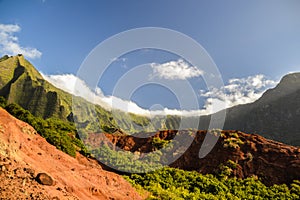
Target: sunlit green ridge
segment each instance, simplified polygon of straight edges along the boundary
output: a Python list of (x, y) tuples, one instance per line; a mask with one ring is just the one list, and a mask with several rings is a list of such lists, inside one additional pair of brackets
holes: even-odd
[[(21, 55), (15, 56), (5, 56), (0, 59), (0, 95), (5, 97), (8, 101), (8, 103), (16, 103), (28, 110), (34, 115), (45, 119), (50, 118), (57, 118), (65, 120), (70, 119), (72, 111), (72, 105), (80, 109), (80, 113), (73, 117), (76, 117), (76, 121), (81, 124), (85, 124), (85, 128), (91, 131), (99, 131), (99, 121), (101, 129), (107, 132), (113, 132), (118, 129), (121, 129), (129, 133), (139, 132), (138, 127), (144, 126), (146, 131), (156, 131), (149, 118), (130, 113), (126, 113), (119, 110), (114, 110), (113, 115), (111, 111), (105, 109), (98, 105), (94, 105), (80, 97), (74, 97), (76, 101), (72, 101), (72, 95), (54, 86), (43, 78), (40, 73), (36, 70), (34, 66)], [(153, 121), (161, 127), (166, 127), (170, 129), (174, 129), (178, 127), (178, 117), (169, 117), (165, 124), (162, 125), (159, 118)], [(98, 122), (94, 121), (89, 118), (89, 114), (94, 112), (96, 111), (98, 118)]]

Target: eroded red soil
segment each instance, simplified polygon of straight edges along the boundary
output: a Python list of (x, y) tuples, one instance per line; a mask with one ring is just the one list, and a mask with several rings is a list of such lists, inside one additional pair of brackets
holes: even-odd
[[(103, 170), (96, 160), (86, 158), (79, 154), (74, 158), (58, 150), (53, 146), (46, 142), (46, 140), (36, 133), (32, 127), (25, 123), (16, 119), (10, 115), (4, 110), (0, 108), (0, 195), (1, 199), (87, 199), (141, 199), (135, 189), (119, 175)], [(36, 180), (37, 173), (45, 173), (53, 179), (53, 185), (49, 186), (40, 184)]]

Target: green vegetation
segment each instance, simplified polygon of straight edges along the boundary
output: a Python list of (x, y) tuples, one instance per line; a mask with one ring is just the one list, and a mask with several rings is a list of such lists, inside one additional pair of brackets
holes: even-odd
[(4, 56), (0, 58), (0, 62), (3, 61), (4, 61), (10, 57), (8, 55), (4, 55)]
[(7, 104), (6, 99), (2, 96), (0, 96), (0, 107), (5, 108), (6, 104)]
[(296, 181), (288, 187), (286, 184), (276, 185), (269, 187), (265, 186), (262, 182), (253, 177), (244, 179), (242, 180), (234, 178), (226, 179), (219, 179), (212, 175), (203, 175), (194, 171), (186, 171), (167, 167), (147, 174), (135, 174), (123, 176), (139, 191), (143, 188), (151, 193), (149, 199), (171, 200), (169, 199), (179, 200), (192, 199), (196, 200), (200, 199), (219, 200), (223, 200), (231, 199), (235, 200), (244, 199), (276, 199), (280, 200), (287, 199), (300, 199), (300, 181)]
[(159, 137), (154, 137), (152, 140), (152, 145), (155, 149), (156, 150), (162, 149), (164, 147), (170, 142), (167, 140), (160, 139)]
[(137, 125), (141, 126), (145, 126), (149, 125), (150, 121), (150, 119), (146, 117), (144, 117), (131, 113), (129, 113), (129, 116), (133, 122)]
[(222, 134), (222, 130), (220, 129), (212, 129), (208, 131), (208, 134), (210, 134), (216, 137), (219, 137), (221, 135), (223, 138), (224, 136), (224, 134)]
[(104, 164), (108, 166), (110, 166), (119, 171), (128, 172), (146, 172), (161, 168), (162, 166), (160, 163), (160, 159), (162, 154), (160, 151), (156, 151), (146, 155), (143, 157), (141, 157), (139, 152), (132, 153), (127, 151), (119, 150), (114, 149), (105, 144), (104, 144), (99, 148), (95, 148), (91, 150), (91, 148), (89, 148), (90, 151), (92, 156), (96, 158)]
[(232, 174), (235, 169), (239, 166), (239, 164), (231, 160), (229, 160), (225, 163), (220, 165), (218, 171), (217, 176), (218, 178), (226, 180), (227, 179), (233, 175), (234, 174)]
[[(1, 71), (0, 76), (0, 87), (3, 86), (7, 83), (13, 78), (15, 67), (17, 64), (18, 60), (17, 58), (10, 58), (7, 56), (5, 56), (0, 59), (0, 67)], [(12, 67), (13, 65), (14, 67)]]
[[(103, 163), (116, 169), (119, 171), (128, 172), (130, 173), (133, 172), (139, 173), (152, 171), (156, 169), (159, 169), (168, 164), (179, 154), (182, 154), (183, 149), (180, 146), (180, 139), (167, 140), (161, 139), (158, 137), (153, 137), (151, 141), (150, 149), (148, 149), (153, 151), (147, 153), (141, 152), (138, 150), (134, 152), (131, 152), (120, 149), (116, 146), (112, 145), (111, 143), (104, 140), (102, 142), (99, 146), (88, 146), (89, 151), (91, 154), (91, 156), (96, 158)], [(181, 137), (186, 137), (186, 135), (182, 134)]]
[[(226, 148), (232, 148), (237, 149), (241, 147), (239, 146), (244, 144), (244, 143), (239, 137), (237, 133), (229, 133), (229, 137), (224, 139), (224, 144), (222, 145)], [(221, 133), (221, 137), (225, 137), (224, 133)]]
[(69, 122), (65, 122), (59, 119), (50, 118), (46, 120), (44, 119), (33, 116), (29, 111), (24, 109), (16, 104), (8, 104), (5, 108), (8, 112), (17, 118), (23, 121), (28, 123), (35, 128), (35, 130), (51, 144), (55, 146), (60, 150), (74, 157), (76, 154), (76, 150), (78, 150), (85, 155), (88, 155), (87, 150), (81, 140), (76, 137), (76, 133), (75, 126)]
[(174, 129), (172, 130), (177, 129), (175, 130), (179, 129), (180, 124), (181, 120), (180, 116), (176, 116), (168, 115), (167, 116), (165, 123), (166, 129), (170, 130)]

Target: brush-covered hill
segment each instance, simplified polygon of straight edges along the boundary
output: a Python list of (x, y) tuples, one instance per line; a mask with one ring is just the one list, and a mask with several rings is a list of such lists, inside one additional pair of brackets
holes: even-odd
[(0, 107), (0, 199), (50, 199), (112, 199), (141, 199), (137, 192), (132, 188), (130, 184), (117, 174), (103, 170), (97, 161), (84, 157), (78, 153), (74, 158), (60, 151), (48, 143), (29, 125), (16, 119)]
[[(193, 134), (194, 139), (192, 143), (184, 153), (174, 162), (170, 166), (176, 168), (192, 171), (196, 171), (202, 174), (213, 174), (217, 176), (235, 177), (242, 179), (255, 176), (259, 178), (264, 184), (269, 185), (286, 183), (287, 184), (292, 183), (293, 180), (300, 180), (300, 148), (294, 147), (270, 140), (256, 134), (248, 134), (238, 131), (233, 130), (227, 131), (219, 131), (215, 130), (214, 132), (201, 131), (193, 132)], [(109, 142), (104, 145), (110, 146), (115, 145), (122, 149), (133, 152), (142, 157), (144, 153), (159, 151), (164, 146), (172, 141), (174, 144), (169, 151), (167, 156), (175, 156), (179, 149), (173, 141), (175, 137), (182, 135), (185, 137), (192, 134), (192, 132), (184, 131), (168, 130), (170, 131), (160, 131), (147, 138), (141, 138), (119, 134), (107, 134), (105, 138), (109, 138)], [(199, 158), (199, 151), (202, 146), (206, 134), (219, 134), (220, 137), (211, 152), (203, 158)], [(91, 134), (88, 142), (94, 146), (100, 146), (103, 141), (98, 134)], [(162, 163), (165, 157), (160, 157)], [(111, 159), (107, 162), (113, 162)]]

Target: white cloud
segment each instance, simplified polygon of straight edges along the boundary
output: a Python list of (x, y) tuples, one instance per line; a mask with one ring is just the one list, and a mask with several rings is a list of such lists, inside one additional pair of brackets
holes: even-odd
[(201, 70), (194, 66), (191, 66), (183, 60), (181, 59), (177, 60), (179, 61), (172, 61), (161, 64), (153, 63), (152, 62), (151, 66), (153, 70), (153, 76), (157, 76), (160, 78), (168, 79), (171, 80), (175, 80), (177, 79), (182, 80), (200, 76), (204, 73)]
[(125, 57), (118, 58), (120, 57), (115, 57), (110, 60), (113, 62), (125, 62), (129, 59)]
[(25, 57), (33, 59), (41, 57), (42, 53), (38, 50), (34, 48), (28, 47), (24, 47), (20, 46), (18, 39), (18, 37), (13, 34), (18, 32), (21, 30), (20, 26), (12, 24), (0, 24), (0, 53), (3, 54), (14, 55), (19, 54), (23, 54)]
[(230, 79), (227, 85), (220, 89), (213, 89), (210, 91), (201, 91), (200, 95), (206, 98), (206, 102), (202, 109), (196, 110), (181, 110), (164, 108), (160, 110), (150, 110), (141, 108), (134, 102), (111, 96), (105, 96), (100, 88), (98, 87), (93, 91), (88, 87), (84, 81), (72, 74), (56, 75), (45, 75), (41, 73), (44, 78), (55, 86), (65, 91), (77, 96), (80, 96), (93, 103), (100, 105), (109, 110), (113, 108), (132, 113), (149, 116), (158, 115), (172, 115), (195, 116), (205, 115), (217, 112), (217, 111), (240, 104), (250, 103), (258, 99), (263, 93), (267, 89), (274, 86), (278, 82), (268, 79), (262, 75), (257, 75), (239, 79)]
[(126, 63), (128, 59), (129, 58), (123, 57), (119, 58), (121, 57), (114, 57), (116, 58), (112, 58), (111, 61), (113, 63), (118, 63), (122, 68), (127, 69), (127, 67)]
[(253, 102), (262, 96), (263, 93), (268, 89), (275, 86), (279, 82), (268, 79), (263, 75), (259, 74), (259, 75), (250, 76), (246, 78), (242, 78), (238, 79), (239, 78), (230, 79), (227, 84), (222, 88), (218, 89), (213, 87), (210, 91), (200, 91), (200, 96), (207, 98), (206, 105), (208, 108), (210, 105), (210, 101), (217, 100), (223, 101), (226, 103), (226, 107), (228, 108), (236, 105), (249, 103)]
[(100, 104), (101, 105), (107, 109), (110, 109), (109, 105), (103, 101), (104, 96), (101, 89), (97, 87), (94, 92), (88, 87), (84, 81), (80, 79), (76, 76), (72, 74), (52, 75), (46, 75), (42, 73), (41, 74), (45, 80), (46, 80), (52, 84), (56, 87), (61, 89), (73, 95), (79, 96), (84, 98), (88, 101), (94, 103)]
[(46, 75), (41, 73), (45, 80), (46, 80), (52, 84), (56, 87), (61, 89), (71, 94), (85, 98), (88, 101), (100, 105), (106, 109), (111, 110), (112, 108), (121, 110), (127, 112), (143, 115), (149, 116), (158, 115), (199, 115), (206, 114), (205, 110), (200, 110), (190, 111), (171, 109), (165, 108), (162, 110), (158, 110), (152, 111), (139, 107), (136, 103), (116, 97), (112, 96), (105, 96), (102, 91), (98, 86), (94, 92), (88, 87), (84, 81), (72, 74), (54, 75)]
[(117, 97), (109, 96), (105, 96), (100, 88), (98, 87), (93, 91), (88, 87), (84, 81), (80, 79), (76, 76), (72, 74), (54, 75), (46, 75), (41, 73), (45, 80), (46, 80), (52, 84), (56, 87), (61, 89), (71, 94), (85, 98), (89, 102), (100, 105), (105, 108), (109, 110), (112, 108), (118, 109), (126, 112), (130, 112), (145, 115), (149, 115), (149, 111), (141, 108), (136, 104), (134, 102), (121, 99)]

